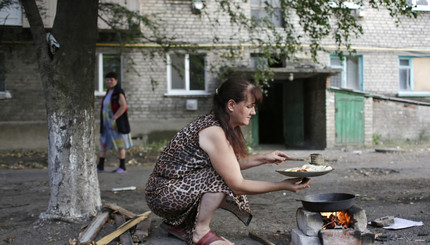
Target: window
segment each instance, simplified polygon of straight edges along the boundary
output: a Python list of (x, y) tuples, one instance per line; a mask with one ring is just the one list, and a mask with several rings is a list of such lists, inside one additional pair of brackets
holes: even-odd
[(0, 53), (0, 93), (5, 93), (6, 91), (5, 72), (6, 74), (5, 62), (5, 58), (3, 53)]
[(9, 6), (4, 8), (0, 8), (0, 25), (3, 26), (3, 25), (8, 26), (22, 26), (22, 13), (21, 6), (18, 0), (13, 0)]
[(335, 87), (353, 89), (363, 91), (363, 86), (362, 79), (363, 81), (362, 68), (362, 55), (346, 56), (345, 55), (342, 61), (339, 56), (335, 55), (330, 55), (330, 64), (332, 68), (342, 69), (342, 72), (330, 78), (330, 86)]
[(105, 86), (104, 77), (105, 74), (112, 71), (118, 73), (118, 82), (120, 85), (122, 78), (122, 58), (120, 54), (116, 53), (98, 53), (96, 58), (95, 91), (95, 95), (104, 95), (107, 89)]
[(194, 54), (172, 53), (167, 56), (168, 66), (167, 65), (168, 94), (202, 94), (206, 93), (206, 89), (205, 56), (204, 54)]
[(282, 11), (281, 7), (280, 2), (279, 0), (251, 0), (251, 15), (254, 21), (258, 22), (263, 21), (266, 19), (270, 20), (274, 25), (278, 27), (282, 27), (283, 25)]
[(413, 7), (413, 10), (420, 11), (430, 11), (430, 1), (428, 0), (407, 0), (408, 5), (409, 5)]
[(403, 56), (399, 58), (399, 96), (430, 96), (430, 84), (428, 79), (430, 76), (430, 57), (411, 57)]
[(5, 57), (4, 53), (0, 53), (0, 99), (8, 99), (12, 98), (11, 94), (6, 89), (6, 68)]
[(284, 55), (271, 55), (270, 59), (267, 58), (262, 55), (264, 54), (251, 54), (251, 67), (256, 68), (262, 68), (266, 66), (273, 68), (279, 68), (286, 67), (286, 59)]

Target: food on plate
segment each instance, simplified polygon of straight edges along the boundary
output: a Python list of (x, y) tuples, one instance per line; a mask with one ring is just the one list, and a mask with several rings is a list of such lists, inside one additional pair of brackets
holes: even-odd
[(285, 172), (316, 172), (327, 171), (332, 170), (332, 167), (327, 165), (316, 165), (306, 164), (300, 167), (291, 168), (283, 170)]

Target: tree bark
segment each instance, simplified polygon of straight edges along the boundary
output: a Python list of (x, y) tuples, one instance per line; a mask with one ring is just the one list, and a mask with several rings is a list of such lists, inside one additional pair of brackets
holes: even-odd
[(21, 0), (26, 15), (29, 22), (37, 54), (40, 74), (45, 95), (48, 126), (48, 158), (50, 193), (50, 199), (47, 211), (39, 216), (43, 219), (59, 219), (69, 221), (81, 220), (95, 214), (101, 207), (100, 193), (96, 169), (95, 140), (94, 98), (95, 50), (97, 34), (97, 16), (98, 0), (58, 0), (56, 15), (51, 33), (60, 46), (54, 53), (50, 51), (46, 38), (46, 32), (38, 9), (35, 0)]

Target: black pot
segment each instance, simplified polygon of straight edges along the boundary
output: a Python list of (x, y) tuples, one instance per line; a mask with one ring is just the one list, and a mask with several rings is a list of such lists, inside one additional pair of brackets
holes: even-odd
[(333, 212), (346, 210), (350, 208), (354, 204), (355, 200), (355, 195), (351, 194), (343, 193), (327, 193), (323, 194), (316, 194), (304, 196), (301, 200), (304, 209), (315, 212)]

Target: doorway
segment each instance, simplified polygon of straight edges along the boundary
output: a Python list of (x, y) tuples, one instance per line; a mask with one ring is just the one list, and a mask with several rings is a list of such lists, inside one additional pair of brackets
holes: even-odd
[(259, 144), (284, 144), (284, 134), (283, 107), (283, 83), (279, 81), (274, 81), (268, 89), (263, 98), (263, 102), (258, 109), (259, 128), (258, 132), (259, 136)]
[(258, 144), (266, 144), (283, 145), (288, 148), (305, 149), (321, 149), (325, 148), (325, 88), (321, 80), (313, 78), (298, 78), (293, 81), (283, 80), (275, 80), (268, 89), (263, 99), (263, 104), (259, 107), (258, 114)]

